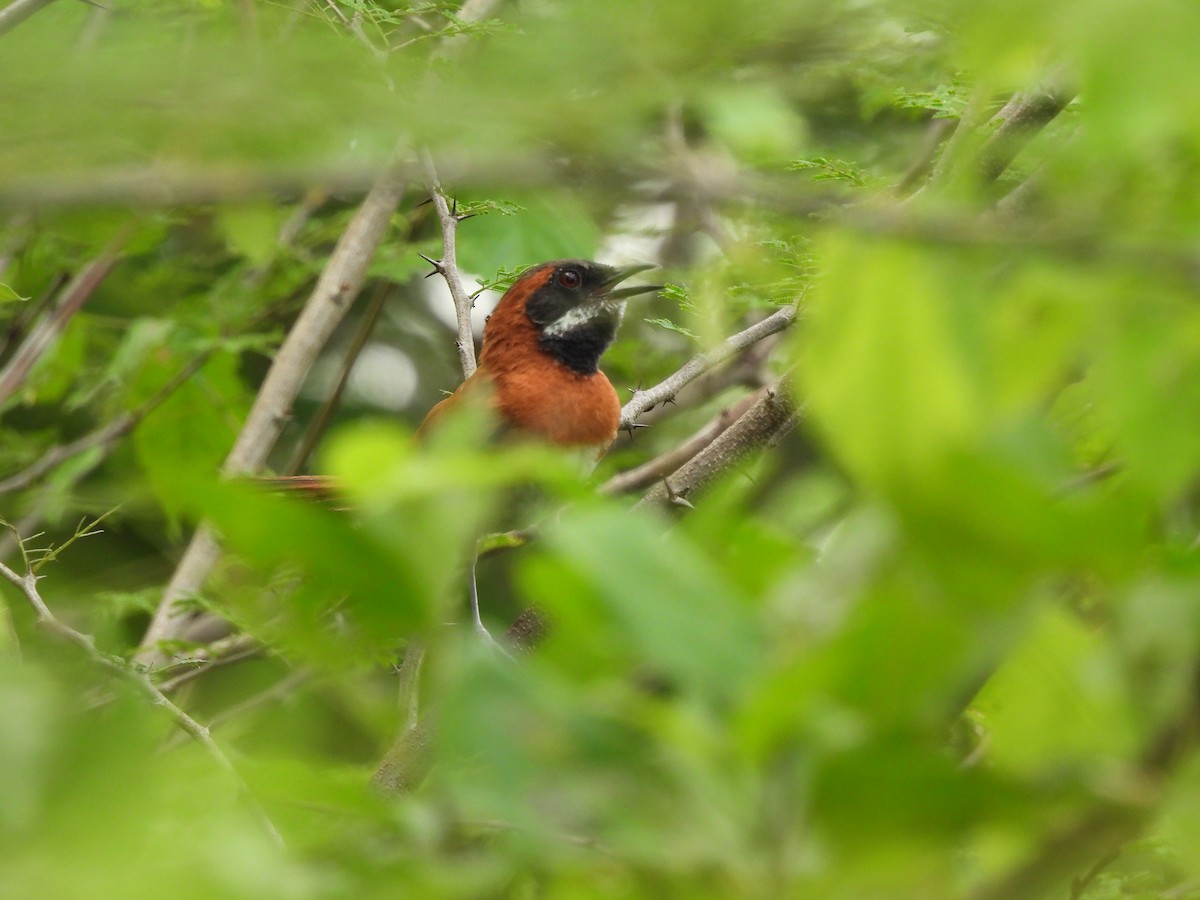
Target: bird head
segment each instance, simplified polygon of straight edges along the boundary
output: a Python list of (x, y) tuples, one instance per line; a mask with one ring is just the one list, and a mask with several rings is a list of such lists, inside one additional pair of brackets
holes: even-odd
[(636, 265), (619, 268), (584, 260), (570, 259), (545, 263), (524, 274), (506, 294), (524, 300), (524, 315), (537, 331), (540, 347), (560, 363), (582, 375), (597, 372), (600, 357), (614, 340), (628, 297), (660, 290), (662, 285), (618, 286), (631, 276), (655, 267), (651, 265)]

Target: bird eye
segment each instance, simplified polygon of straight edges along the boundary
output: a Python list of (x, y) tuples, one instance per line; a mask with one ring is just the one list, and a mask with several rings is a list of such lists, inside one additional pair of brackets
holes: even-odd
[(582, 276), (576, 269), (565, 269), (558, 274), (557, 279), (559, 285), (568, 289), (576, 289), (582, 284)]

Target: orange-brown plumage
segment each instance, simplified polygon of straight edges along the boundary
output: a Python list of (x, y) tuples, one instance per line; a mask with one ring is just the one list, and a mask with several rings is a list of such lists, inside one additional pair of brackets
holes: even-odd
[[(593, 365), (611, 340), (620, 316), (620, 298), (656, 287), (630, 288), (614, 293), (612, 287), (644, 266), (619, 271), (580, 260), (546, 262), (526, 272), (504, 295), (486, 324), (478, 370), (451, 395), (431, 409), (417, 434), (424, 434), (448, 412), (486, 385), (490, 404), (505, 428), (558, 446), (606, 448), (616, 436), (620, 412), (619, 398), (609, 379)], [(572, 315), (575, 327), (556, 333), (554, 328)], [(568, 306), (576, 292), (582, 298), (575, 306)], [(564, 287), (576, 281), (577, 287)]]
[[(625, 297), (658, 289), (658, 285), (615, 289), (618, 283), (649, 266), (618, 269), (583, 260), (557, 260), (529, 268), (503, 295), (486, 326), (477, 370), (451, 395), (431, 408), (416, 433), (420, 441), (461, 404), (475, 400), (488, 403), (503, 430), (564, 447), (606, 449), (616, 436), (620, 413), (619, 398), (609, 379), (598, 369), (598, 359), (614, 338)], [(274, 487), (314, 494), (336, 494), (334, 487), (320, 475), (268, 480)]]

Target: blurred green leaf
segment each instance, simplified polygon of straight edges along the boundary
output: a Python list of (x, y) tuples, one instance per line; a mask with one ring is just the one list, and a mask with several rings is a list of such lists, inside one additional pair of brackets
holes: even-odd
[[(562, 520), (549, 539), (570, 565), (595, 586), (596, 595), (621, 632), (638, 647), (646, 662), (683, 686), (700, 689), (722, 698), (736, 693), (754, 669), (762, 638), (753, 618), (751, 603), (692, 547), (659, 532), (652, 521), (611, 509), (599, 509)], [(552, 611), (568, 600), (562, 597), (543, 598)]]

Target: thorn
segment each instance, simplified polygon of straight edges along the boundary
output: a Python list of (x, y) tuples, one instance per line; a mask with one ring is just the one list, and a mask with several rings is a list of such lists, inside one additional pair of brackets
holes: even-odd
[(627, 389), (632, 397), (637, 395), (641, 389), (640, 387), (629, 387)]
[(695, 506), (681, 493), (676, 492), (670, 483), (668, 478), (664, 477), (663, 484), (667, 494), (668, 500), (672, 504), (695, 510)]
[(455, 215), (456, 220), (460, 223), (469, 219), (477, 216), (477, 213), (467, 213), (469, 214)]
[(432, 203), (434, 199), (432, 195), (416, 205), (417, 210), (418, 209), (423, 206)]
[(445, 267), (442, 262), (434, 260), (422, 253), (418, 252), (418, 256), (419, 256), (433, 267), (433, 271), (424, 276), (426, 278), (430, 277), (435, 274), (445, 274)]
[(669, 404), (673, 406), (677, 406), (677, 404), (674, 396), (672, 395), (664, 400), (662, 404)]
[(649, 427), (648, 425), (642, 423), (632, 422), (623, 429), (625, 431), (629, 434), (630, 439), (632, 440), (634, 436), (634, 430), (637, 429)]
[(452, 196), (451, 201), (451, 205), (450, 212), (451, 216), (457, 217), (457, 198)]

